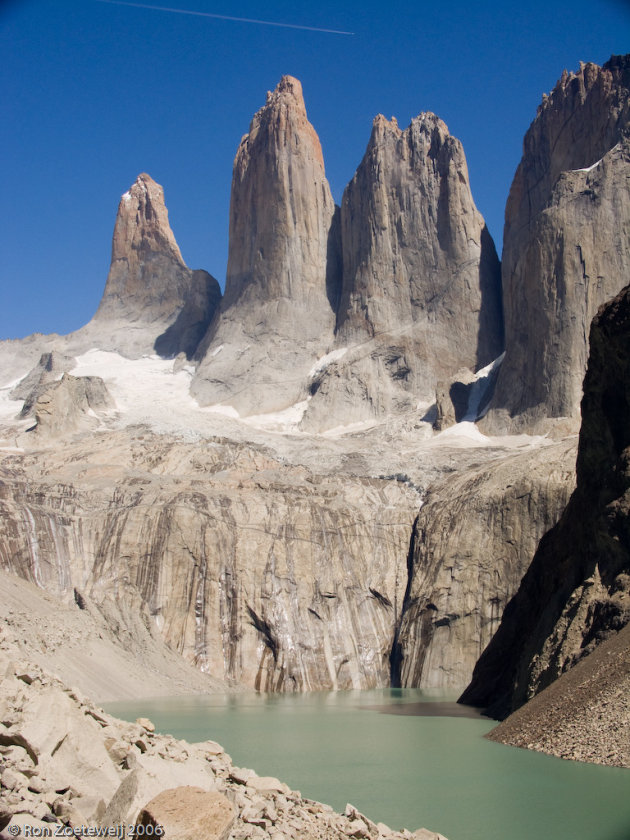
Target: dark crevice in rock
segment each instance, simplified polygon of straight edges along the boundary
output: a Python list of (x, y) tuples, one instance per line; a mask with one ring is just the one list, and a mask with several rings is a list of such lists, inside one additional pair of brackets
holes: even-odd
[(394, 688), (401, 688), (401, 669), (403, 657), (402, 648), (399, 641), (399, 635), (403, 616), (408, 608), (409, 604), (413, 572), (414, 559), (417, 534), (418, 515), (414, 520), (411, 533), (407, 558), (407, 582), (401, 612), (395, 627), (392, 645), (389, 657), (390, 667), (390, 686)]

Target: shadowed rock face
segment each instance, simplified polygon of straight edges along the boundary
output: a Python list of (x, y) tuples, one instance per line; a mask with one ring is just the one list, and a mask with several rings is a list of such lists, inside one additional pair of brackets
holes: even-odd
[(415, 526), (408, 588), (392, 657), (392, 683), (405, 687), (436, 688), (461, 688), (470, 680), (475, 663), (497, 629), (506, 604), (517, 590), (541, 536), (557, 521), (565, 507), (574, 485), (575, 442), (571, 440), (476, 466), (442, 481), (430, 489)]
[(339, 280), (338, 251), (335, 208), (325, 176), (321, 147), (313, 126), (308, 122), (300, 82), (285, 75), (252, 120), (249, 132), (241, 141), (234, 164), (230, 212), (230, 238), (226, 288), (220, 316), (204, 342), (203, 356), (193, 383), (193, 393), (203, 404), (227, 402), (244, 415), (285, 408), (306, 395), (305, 386), (310, 368), (332, 340)]
[(506, 353), (485, 428), (494, 434), (512, 430), (545, 431), (553, 425), (553, 418), (571, 418), (564, 426), (578, 430), (582, 380), (586, 369), (588, 327), (599, 306), (618, 292), (628, 277), (630, 259), (630, 56), (614, 57), (601, 68), (593, 64), (582, 65), (577, 73), (564, 73), (552, 93), (545, 97), (524, 139), (524, 151), (511, 188), (506, 210), (502, 272), (506, 336)]
[(343, 282), (337, 318), (336, 345), (349, 350), (313, 383), (314, 394), (303, 424), (305, 428), (314, 429), (416, 408), (418, 401), (433, 403), (437, 381), (449, 378), (462, 368), (479, 369), (501, 354), (503, 347), (499, 264), (493, 242), (471, 196), (466, 162), (461, 143), (449, 134), (446, 125), (429, 112), (415, 118), (405, 132), (382, 116), (376, 117), (366, 154), (344, 194), (341, 211), (341, 235), (343, 258)]
[(169, 224), (162, 187), (144, 172), (121, 198), (113, 236), (111, 265), (102, 300), (94, 317), (86, 329), (90, 334), (100, 338), (100, 346), (106, 349), (115, 349), (132, 356), (155, 352), (166, 357), (173, 357), (182, 351), (191, 357), (208, 326), (221, 297), (218, 283), (206, 271), (192, 271), (185, 265)]
[(602, 308), (593, 322), (590, 335), (590, 353), (582, 403), (583, 418), (577, 460), (577, 487), (559, 523), (544, 536), (518, 591), (506, 609), (500, 627), (477, 664), (472, 681), (461, 698), (463, 702), (489, 707), (496, 716), (505, 716), (548, 685), (611, 634), (630, 621), (630, 291), (628, 287), (611, 302)]

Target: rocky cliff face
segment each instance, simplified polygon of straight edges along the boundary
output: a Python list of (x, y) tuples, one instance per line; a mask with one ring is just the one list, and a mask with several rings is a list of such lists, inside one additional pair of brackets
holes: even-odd
[(571, 418), (563, 427), (578, 429), (582, 379), (586, 368), (589, 325), (599, 306), (618, 292), (627, 280), (630, 260), (630, 56), (612, 58), (602, 67), (583, 63), (577, 73), (564, 74), (550, 95), (544, 97), (536, 118), (525, 136), (523, 157), (515, 175), (507, 204), (502, 268), (506, 337), (506, 353), (485, 428), (494, 433), (513, 429), (544, 431), (554, 424), (549, 418)]
[(111, 265), (101, 304), (86, 331), (99, 337), (99, 346), (105, 349), (114, 349), (132, 356), (155, 352), (170, 358), (182, 351), (191, 357), (212, 318), (221, 296), (218, 284), (206, 271), (191, 271), (185, 264), (169, 224), (163, 188), (144, 172), (120, 199), (113, 237)]
[(214, 439), (203, 448), (136, 431), (93, 435), (81, 441), (4, 459), (2, 468), (0, 566), (62, 596), (75, 589), (124, 624), (140, 613), (173, 649), (205, 671), (230, 681), (266, 691), (380, 687), (389, 683), (389, 655), (405, 591), (408, 543), (418, 495), (403, 483), (377, 479), (314, 475), (304, 468), (281, 464), (262, 449)]
[(191, 389), (195, 397), (205, 404), (227, 402), (244, 415), (285, 408), (306, 396), (305, 385), (311, 368), (332, 339), (339, 279), (337, 217), (324, 170), (322, 150), (313, 126), (308, 122), (300, 82), (286, 75), (268, 96), (266, 105), (254, 116), (249, 132), (240, 143), (234, 165), (230, 211), (230, 236), (227, 278), (221, 314), (204, 343), (204, 354)]
[(341, 209), (341, 235), (343, 259), (343, 282), (336, 326), (336, 343), (339, 355), (311, 384), (313, 395), (303, 425), (312, 430), (416, 408), (418, 402), (434, 403), (437, 381), (450, 378), (462, 368), (480, 369), (501, 354), (503, 346), (499, 261), (491, 238), (471, 196), (464, 150), (439, 118), (427, 112), (414, 119), (404, 132), (395, 121), (377, 116), (365, 155), (345, 193)]
[(506, 609), (501, 626), (480, 659), (470, 684), (462, 696), (462, 701), (491, 708), (495, 714), (504, 716), (541, 690), (630, 620), (630, 477), (628, 457), (630, 452), (630, 289), (626, 289), (599, 312), (591, 327), (589, 364), (584, 383), (583, 416), (577, 463), (577, 487), (561, 520), (544, 536), (518, 591)]
[(571, 440), (476, 465), (431, 487), (416, 522), (410, 559), (410, 575), (401, 621), (392, 655), (392, 683), (406, 687), (439, 688), (461, 687), (469, 682), (475, 663), (497, 629), (506, 604), (517, 590), (542, 535), (558, 520), (566, 505), (574, 484), (575, 442)]

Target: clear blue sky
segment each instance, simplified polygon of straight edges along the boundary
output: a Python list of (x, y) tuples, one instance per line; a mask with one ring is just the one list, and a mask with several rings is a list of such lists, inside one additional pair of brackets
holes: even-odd
[(374, 116), (380, 112), (404, 125), (424, 109), (436, 112), (465, 146), (474, 197), (500, 250), (505, 200), (521, 152), (523, 136), (543, 95), (553, 87), (563, 68), (576, 69), (580, 60), (604, 63), (612, 53), (630, 52), (630, 4), (621, 0), (489, 2), (351, 2), (320, 0), (316, 3), (240, 0), (137, 0), (178, 9), (349, 31), (350, 36), (185, 15), (89, 0), (0, 0), (0, 89), (2, 93), (0, 271), (0, 337), (20, 337), (31, 332), (68, 332), (88, 321), (98, 304), (108, 271), (113, 227), (119, 197), (143, 170), (164, 186), (171, 224), (187, 265), (210, 271), (224, 284), (231, 171), (235, 150), (253, 115), (285, 72), (302, 80), (309, 117), (322, 141), (327, 173), (337, 203), (365, 150)]

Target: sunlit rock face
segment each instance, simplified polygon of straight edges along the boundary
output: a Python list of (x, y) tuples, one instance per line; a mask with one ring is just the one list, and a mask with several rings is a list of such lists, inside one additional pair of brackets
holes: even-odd
[(111, 264), (103, 296), (96, 314), (86, 329), (99, 343), (103, 349), (114, 349), (132, 356), (155, 352), (165, 357), (173, 357), (182, 351), (191, 357), (208, 326), (221, 297), (218, 283), (205, 271), (192, 271), (185, 264), (169, 224), (163, 189), (147, 173), (142, 173), (120, 200), (113, 236)]
[(192, 394), (203, 403), (228, 403), (243, 415), (283, 409), (305, 397), (309, 371), (332, 342), (339, 281), (339, 253), (337, 215), (325, 175), (322, 151), (316, 132), (308, 121), (300, 81), (285, 75), (252, 120), (248, 134), (241, 141), (234, 164), (230, 210), (230, 235), (226, 288), (219, 318), (204, 341), (203, 354), (193, 385)]
[(485, 427), (489, 432), (546, 431), (556, 425), (577, 432), (582, 383), (586, 368), (589, 326), (600, 305), (621, 290), (627, 280), (630, 264), (630, 137), (630, 56), (612, 58), (602, 67), (583, 63), (577, 73), (564, 73), (550, 95), (545, 97), (525, 137), (523, 156), (516, 173), (507, 202), (502, 271), (506, 334), (506, 353)]
[(348, 350), (313, 381), (311, 389), (314, 393), (303, 424), (306, 429), (329, 427), (348, 420), (362, 420), (415, 409), (419, 402), (429, 405), (435, 401), (436, 384), (464, 368), (476, 370), (493, 361), (503, 350), (500, 271), (494, 244), (471, 196), (466, 160), (461, 143), (449, 134), (446, 124), (432, 113), (425, 113), (415, 118), (404, 132), (395, 121), (377, 115), (364, 158), (344, 194), (341, 210), (341, 235), (343, 259), (343, 282), (336, 326), (336, 345)]
[(469, 681), (476, 662), (497, 629), (507, 603), (516, 591), (542, 536), (561, 516), (573, 488), (576, 443), (574, 439), (535, 450), (495, 459), (446, 478), (432, 486), (416, 521), (409, 570), (410, 577), (400, 625), (392, 655), (392, 677), (394, 684), (410, 687), (462, 689)]
[(202, 447), (137, 430), (97, 435), (18, 457), (2, 466), (0, 489), (0, 566), (66, 598), (76, 589), (111, 616), (119, 616), (121, 634), (137, 615), (173, 649), (211, 675), (254, 688), (277, 691), (380, 687), (389, 684), (389, 657), (405, 591), (408, 542), (419, 496), (400, 482), (347, 476), (316, 476), (305, 468), (284, 465), (257, 448), (217, 439)]
[(577, 461), (577, 486), (559, 523), (545, 535), (515, 596), (507, 607), (500, 627), (477, 664), (472, 680), (462, 698), (465, 702), (490, 707), (497, 716), (505, 716), (541, 690), (630, 621), (630, 433), (630, 289), (626, 289), (600, 310), (590, 330), (590, 353), (582, 403), (582, 419)]

